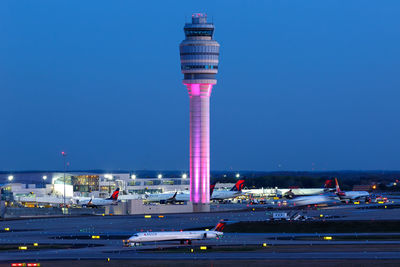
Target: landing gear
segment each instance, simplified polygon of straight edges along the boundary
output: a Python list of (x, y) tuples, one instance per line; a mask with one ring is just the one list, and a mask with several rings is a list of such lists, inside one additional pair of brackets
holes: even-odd
[(191, 245), (192, 244), (191, 240), (180, 240), (180, 244), (182, 245), (186, 244)]

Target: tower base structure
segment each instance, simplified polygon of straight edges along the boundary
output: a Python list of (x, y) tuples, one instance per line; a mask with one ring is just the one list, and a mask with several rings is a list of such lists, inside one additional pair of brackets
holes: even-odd
[(193, 212), (210, 212), (210, 204), (208, 203), (193, 203)]

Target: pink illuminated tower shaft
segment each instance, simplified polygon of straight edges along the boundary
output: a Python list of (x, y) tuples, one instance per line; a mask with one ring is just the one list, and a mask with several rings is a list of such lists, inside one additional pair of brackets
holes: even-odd
[(190, 201), (196, 204), (208, 204), (210, 200), (210, 142), (210, 122), (209, 118), (210, 110), (210, 96), (212, 88), (212, 84), (186, 84), (190, 99), (190, 175), (191, 179), (190, 190)]

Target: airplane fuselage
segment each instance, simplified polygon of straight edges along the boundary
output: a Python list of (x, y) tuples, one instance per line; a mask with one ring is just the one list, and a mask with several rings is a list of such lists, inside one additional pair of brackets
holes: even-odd
[(143, 232), (137, 233), (132, 236), (128, 239), (129, 243), (155, 242), (158, 241), (185, 241), (192, 240), (213, 239), (223, 235), (223, 232), (213, 231), (173, 231), (171, 232)]
[(92, 199), (82, 200), (77, 203), (82, 206), (102, 206), (115, 205), (116, 203), (116, 201), (107, 199), (103, 199), (96, 198)]
[(317, 195), (313, 196), (310, 196), (298, 197), (290, 201), (295, 206), (300, 206), (317, 205), (328, 204), (334, 201), (333, 197), (325, 195)]
[(364, 191), (344, 191), (346, 192), (342, 192), (339, 194), (339, 198), (342, 200), (353, 200), (366, 199), (370, 197), (370, 195), (368, 192)]
[(241, 191), (233, 191), (221, 190), (217, 190), (213, 192), (210, 199), (213, 200), (221, 200), (233, 198), (237, 197), (243, 194)]

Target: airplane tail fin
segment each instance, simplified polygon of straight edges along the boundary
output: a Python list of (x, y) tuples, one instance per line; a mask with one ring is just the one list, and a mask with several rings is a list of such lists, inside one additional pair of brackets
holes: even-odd
[(346, 195), (345, 192), (341, 191), (341, 190), (339, 186), (339, 184), (337, 178), (335, 178), (336, 191), (335, 193), (339, 196), (344, 196)]
[(329, 179), (325, 181), (324, 188), (326, 189), (333, 188), (334, 187), (333, 183), (333, 179)]
[(216, 186), (216, 182), (214, 182), (210, 184), (210, 199), (212, 195), (215, 187)]
[(337, 178), (335, 178), (335, 180), (336, 192), (339, 193), (341, 192)]
[(212, 231), (223, 232), (223, 230), (226, 224), (226, 221), (222, 220), (220, 221), (219, 221), (217, 225), (212, 229)]
[(169, 200), (173, 201), (176, 200), (177, 190), (174, 194)]
[(244, 188), (244, 184), (245, 180), (241, 179), (242, 180), (238, 180), (235, 185), (234, 185), (230, 191), (239, 191), (239, 192)]
[(119, 189), (118, 187), (108, 199), (109, 200), (117, 200), (119, 195)]
[(285, 193), (284, 196), (289, 199), (292, 199), (296, 197), (295, 192), (294, 194), (291, 188), (290, 190)]

